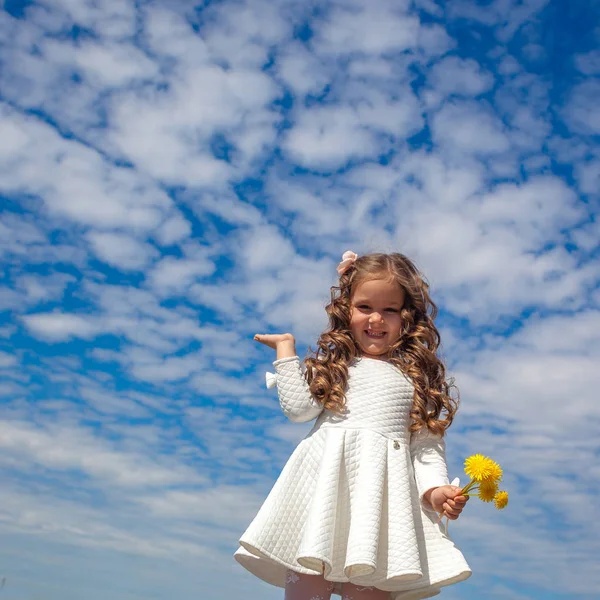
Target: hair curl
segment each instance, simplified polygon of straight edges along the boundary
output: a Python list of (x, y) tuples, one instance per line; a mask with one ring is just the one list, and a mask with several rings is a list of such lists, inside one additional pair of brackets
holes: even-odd
[[(328, 409), (338, 413), (344, 410), (349, 363), (361, 354), (350, 330), (353, 293), (359, 284), (367, 280), (384, 279), (397, 282), (405, 291), (405, 301), (400, 313), (402, 325), (400, 337), (390, 348), (387, 359), (402, 371), (412, 382), (414, 386), (410, 431), (415, 432), (426, 426), (432, 433), (443, 436), (453, 420), (459, 406), (459, 394), (452, 378), (447, 380), (445, 366), (436, 353), (440, 344), (440, 335), (434, 323), (438, 308), (429, 296), (429, 285), (411, 260), (399, 253), (375, 253), (359, 257), (340, 277), (338, 286), (331, 286), (331, 302), (325, 307), (329, 318), (329, 327), (319, 337), (316, 350), (309, 349), (309, 355), (304, 361), (307, 367), (305, 375), (312, 395)], [(456, 398), (450, 395), (454, 390)]]

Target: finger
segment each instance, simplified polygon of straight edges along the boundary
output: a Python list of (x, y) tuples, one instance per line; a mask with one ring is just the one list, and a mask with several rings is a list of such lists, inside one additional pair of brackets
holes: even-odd
[(444, 510), (448, 515), (457, 516), (462, 512), (462, 507), (458, 507), (453, 505), (448, 502), (444, 504)]

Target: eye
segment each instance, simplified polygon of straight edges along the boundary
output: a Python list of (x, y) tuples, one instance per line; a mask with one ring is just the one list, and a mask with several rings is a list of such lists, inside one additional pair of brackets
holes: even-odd
[(398, 310), (393, 308), (389, 308), (385, 310), (388, 312), (398, 313), (400, 311)]
[(367, 305), (363, 304), (356, 306), (360, 309), (368, 309), (371, 308)]

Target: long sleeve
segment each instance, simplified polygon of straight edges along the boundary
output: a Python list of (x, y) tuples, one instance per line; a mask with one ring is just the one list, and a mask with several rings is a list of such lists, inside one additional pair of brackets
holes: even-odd
[(301, 370), (299, 358), (295, 356), (276, 360), (273, 364), (276, 370), (278, 395), (281, 407), (286, 417), (294, 422), (303, 423), (314, 419), (322, 412), (323, 408), (311, 395), (305, 378)]
[(410, 449), (419, 497), (423, 501), (423, 494), (431, 488), (449, 484), (447, 466), (445, 452), (445, 441), (441, 436), (433, 434), (425, 427), (417, 432), (411, 434)]

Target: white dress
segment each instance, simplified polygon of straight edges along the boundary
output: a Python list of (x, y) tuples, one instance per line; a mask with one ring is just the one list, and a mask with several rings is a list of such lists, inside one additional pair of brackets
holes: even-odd
[(242, 536), (235, 558), (244, 567), (265, 581), (284, 588), (287, 569), (306, 574), (324, 574), (325, 579), (336, 583), (335, 590), (339, 592), (339, 583), (348, 582), (390, 591), (392, 600), (416, 600), (437, 595), (441, 587), (467, 579), (472, 573), (463, 556), (437, 521), (437, 514), (422, 504), (422, 495), (430, 488), (448, 484), (444, 439), (425, 430), (411, 435), (408, 429), (414, 389), (412, 383), (391, 363), (374, 359), (358, 358), (349, 367), (345, 412), (340, 415), (323, 409), (311, 396), (297, 357), (275, 360), (278, 393), (283, 412), (294, 422), (305, 422), (318, 417), (313, 428), (295, 449), (255, 518)]

